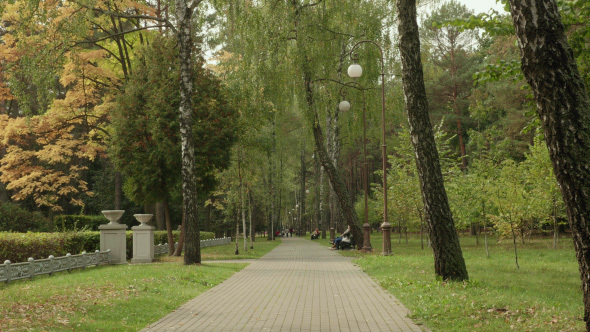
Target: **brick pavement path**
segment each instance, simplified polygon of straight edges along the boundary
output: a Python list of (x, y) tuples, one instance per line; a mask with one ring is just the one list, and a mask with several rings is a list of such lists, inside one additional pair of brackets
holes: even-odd
[(406, 318), (408, 311), (398, 300), (381, 288), (358, 267), (350, 263), (350, 259), (309, 240), (291, 237), (282, 239), (282, 244), (225, 281), (197, 297), (141, 331), (336, 331), (429, 331)]

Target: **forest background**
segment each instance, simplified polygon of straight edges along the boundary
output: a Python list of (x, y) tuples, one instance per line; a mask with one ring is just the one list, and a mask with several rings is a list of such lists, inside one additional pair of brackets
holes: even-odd
[[(363, 177), (365, 166), (370, 186), (368, 221), (376, 229), (382, 220), (381, 145), (388, 147), (389, 216), (397, 232), (425, 232), (423, 209), (403, 105), (394, 4), (390, 1), (305, 2), (298, 6), (280, 2), (211, 1), (202, 3), (192, 27), (197, 42), (194, 54), (193, 134), (197, 149), (195, 158), (199, 176), (199, 217), (201, 229), (222, 235), (246, 229), (246, 218), (260, 231), (293, 227), (300, 230), (320, 229), (325, 237), (330, 227), (345, 228), (339, 206), (317, 154), (311, 129), (313, 116), (321, 120), (327, 151), (346, 185), (350, 203), (355, 205), (359, 220), (364, 220)], [(174, 3), (165, 1), (97, 0), (58, 1), (11, 0), (0, 3), (0, 196), (3, 211), (0, 223), (1, 231), (54, 231), (59, 214), (98, 215), (101, 210), (119, 208), (130, 212), (124, 222), (132, 224), (132, 212), (154, 212), (157, 229), (176, 229), (182, 222), (180, 166), (179, 102), (177, 44), (169, 27), (154, 17), (173, 21)], [(557, 245), (559, 231), (567, 231), (565, 211), (546, 148), (530, 90), (520, 70), (519, 53), (509, 13), (492, 11), (476, 15), (452, 0), (421, 17), (422, 58), (429, 101), (447, 192), (457, 228), (476, 235), (485, 230), (525, 242), (531, 235), (552, 234)], [(562, 18), (584, 80), (588, 83), (588, 45), (590, 5), (583, 1), (559, 1)], [(354, 42), (365, 39), (375, 40), (384, 49), (386, 73), (386, 124), (380, 120), (379, 61), (376, 50), (363, 47), (357, 51), (365, 72), (358, 82), (363, 90), (344, 88), (333, 81), (345, 82), (350, 49)], [(306, 92), (299, 78), (306, 66), (311, 66), (316, 111), (311, 116), (305, 106)], [(366, 108), (367, 162), (364, 166), (362, 146), (362, 110)], [(337, 105), (344, 97), (353, 105), (349, 112), (339, 112)], [(207, 49), (216, 54), (207, 64), (203, 58)], [(386, 142), (381, 142), (381, 127), (386, 127)], [(296, 40), (305, 40), (305, 48), (295, 47)]]

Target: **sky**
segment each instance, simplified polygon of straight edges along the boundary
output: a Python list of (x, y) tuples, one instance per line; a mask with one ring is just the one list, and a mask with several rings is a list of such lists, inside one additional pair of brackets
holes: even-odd
[(459, 0), (459, 2), (464, 4), (470, 9), (474, 10), (474, 14), (478, 14), (482, 12), (488, 12), (490, 8), (492, 8), (502, 13), (503, 11), (503, 5), (500, 3), (496, 3), (496, 0)]

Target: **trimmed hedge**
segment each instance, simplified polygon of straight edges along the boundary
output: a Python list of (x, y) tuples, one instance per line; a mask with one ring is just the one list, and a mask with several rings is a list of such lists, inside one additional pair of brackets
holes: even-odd
[(98, 227), (102, 224), (106, 224), (109, 222), (104, 216), (100, 215), (92, 216), (94, 215), (59, 215), (54, 217), (53, 222), (56, 230), (61, 231), (99, 231)]
[(53, 230), (53, 226), (50, 220), (38, 212), (30, 212), (13, 203), (0, 203), (0, 232), (45, 232)]
[(57, 256), (64, 256), (68, 253), (77, 254), (83, 251), (93, 251), (99, 248), (100, 244), (100, 237), (98, 232), (58, 233), (30, 233), (0, 233), (0, 264), (9, 259), (12, 263), (21, 262), (25, 262), (30, 257), (37, 259), (47, 258), (50, 255)]
[[(84, 232), (50, 233), (12, 233), (0, 232), (0, 264), (9, 259), (12, 263), (25, 262), (30, 257), (37, 259), (47, 258), (50, 254), (56, 257), (64, 256), (68, 253), (74, 254), (78, 254), (83, 251), (92, 252), (100, 248), (100, 232), (88, 231)], [(167, 243), (167, 231), (156, 231), (154, 234), (154, 244), (158, 244)], [(133, 245), (132, 231), (126, 231), (127, 245), (127, 259), (132, 258), (132, 243)], [(215, 237), (213, 232), (201, 232), (201, 240), (211, 239)], [(174, 239), (176, 243), (178, 241), (179, 231), (173, 231)]]

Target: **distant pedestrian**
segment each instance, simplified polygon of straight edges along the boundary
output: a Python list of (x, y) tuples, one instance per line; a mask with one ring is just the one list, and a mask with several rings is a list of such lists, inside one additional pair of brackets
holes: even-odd
[(293, 227), (289, 228), (289, 232), (291, 237), (293, 236), (293, 228), (291, 228)]

